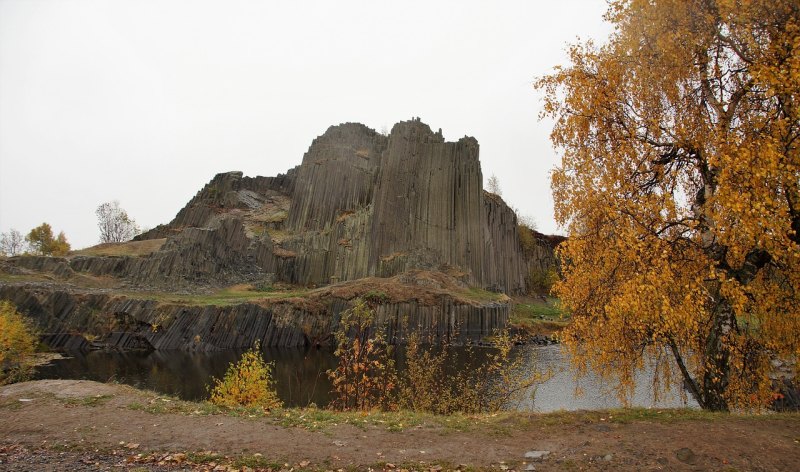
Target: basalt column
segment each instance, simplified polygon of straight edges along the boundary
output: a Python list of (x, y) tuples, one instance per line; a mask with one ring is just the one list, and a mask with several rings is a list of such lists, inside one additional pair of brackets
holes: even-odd
[(476, 139), (464, 137), (457, 142), (445, 142), (440, 133), (433, 133), (427, 125), (415, 120), (398, 123), (393, 127), (380, 169), (373, 202), (371, 253), (372, 272), (380, 276), (389, 276), (410, 268), (440, 269), (447, 266), (456, 271), (461, 271), (472, 283), (481, 283), (482, 276), (480, 268), (483, 262), (484, 234), (482, 175), (478, 155), (479, 148)]

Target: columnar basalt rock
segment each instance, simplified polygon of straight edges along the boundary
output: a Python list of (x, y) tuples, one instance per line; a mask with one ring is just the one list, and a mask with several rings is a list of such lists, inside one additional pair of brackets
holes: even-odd
[(506, 293), (524, 292), (531, 267), (545, 268), (555, 264), (551, 246), (526, 256), (520, 248), (515, 214), (498, 196), (484, 192), (477, 140), (467, 137), (451, 143), (417, 119), (396, 124), (388, 137), (355, 122), (333, 126), (313, 141), (300, 166), (276, 177), (244, 177), (240, 171), (217, 174), (171, 221), (137, 237), (137, 241), (165, 238), (167, 242), (151, 254), (129, 258), (81, 256), (67, 262), (23, 260), (19, 265), (48, 267), (63, 277), (72, 271), (121, 277), (135, 284), (175, 287), (197, 283), (222, 284), (256, 280), (272, 273), (281, 281), (306, 285), (319, 285), (371, 276), (387, 277), (413, 269), (441, 270), (461, 277), (468, 284)]
[[(99, 293), (88, 293), (27, 284), (0, 285), (0, 299), (9, 300), (35, 321), (45, 343), (55, 349), (88, 349), (92, 348), (207, 351), (250, 348), (257, 343), (265, 347), (327, 346), (333, 342), (331, 334), (335, 329), (343, 311), (351, 307), (353, 298), (364, 295), (363, 290), (313, 293), (307, 299), (286, 299), (228, 305), (197, 305)], [(376, 307), (376, 323), (384, 328), (393, 343), (403, 342), (411, 331), (420, 332), (433, 343), (445, 339), (454, 342), (476, 341), (492, 334), (493, 330), (507, 323), (509, 309), (506, 303), (490, 302), (484, 304), (472, 303), (435, 291), (431, 292), (417, 286), (416, 296), (403, 301), (387, 300)]]
[[(417, 119), (397, 123), (387, 137), (357, 122), (333, 126), (312, 142), (300, 165), (276, 177), (244, 177), (240, 171), (217, 174), (170, 222), (138, 236), (124, 252), (104, 253), (100, 247), (64, 258), (18, 257), (1, 262), (0, 272), (40, 274), (62, 283), (79, 284), (85, 279), (114, 279), (127, 289), (164, 292), (208, 290), (240, 283), (260, 284), (274, 280), (311, 287), (336, 286), (369, 278), (388, 278), (421, 270), (456, 280), (461, 290), (469, 286), (510, 294), (526, 291), (532, 272), (545, 273), (557, 266), (553, 250), (559, 239), (536, 234), (523, 251), (515, 213), (499, 196), (484, 191), (478, 141), (468, 136), (452, 143)], [(235, 307), (155, 306), (152, 301), (107, 299), (50, 288), (48, 293), (14, 289), (0, 282), (0, 297), (20, 302), (51, 333), (50, 343), (61, 346), (83, 343), (71, 333), (111, 320), (118, 325), (104, 327), (105, 343), (118, 347), (148, 346), (159, 349), (217, 349), (247, 346), (257, 339), (265, 345), (293, 345), (329, 335), (335, 315), (347, 306), (352, 296), (332, 296), (332, 301), (319, 310), (277, 303), (266, 305), (242, 304)], [(509, 310), (506, 302), (467, 303), (446, 297), (423, 300), (414, 299), (412, 291), (377, 308), (381, 322), (397, 323), (402, 313), (433, 335), (444, 335), (458, 318), (469, 337), (504, 325)], [(160, 335), (148, 332), (155, 325), (161, 326)], [(170, 319), (170, 328), (157, 320)], [(392, 335), (403, 336), (397, 328)]]
[(381, 165), (381, 158), (386, 145), (387, 138), (361, 124), (348, 123), (337, 126), (332, 126), (321, 136), (314, 140), (297, 171), (296, 192), (292, 193), (292, 201), (287, 227), (293, 231), (322, 230), (336, 224), (337, 220), (365, 208), (371, 203), (375, 184), (375, 177)]
[[(472, 138), (463, 138), (457, 142), (445, 142), (441, 134), (434, 134), (428, 126), (418, 121), (400, 122), (392, 130), (376, 184), (374, 210), (371, 228), (371, 263), (370, 272), (388, 276), (394, 272), (429, 263), (460, 268), (473, 284), (484, 284), (481, 270), (484, 260), (484, 219), (482, 180), (477, 141)], [(396, 264), (389, 269), (379, 263), (398, 257), (405, 261), (405, 267)]]

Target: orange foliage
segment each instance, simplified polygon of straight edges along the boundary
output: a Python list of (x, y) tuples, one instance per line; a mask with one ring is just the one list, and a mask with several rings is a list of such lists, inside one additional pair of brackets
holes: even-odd
[(556, 120), (551, 139), (563, 154), (562, 164), (554, 171), (552, 184), (558, 222), (569, 227), (569, 240), (559, 248), (564, 278), (554, 289), (574, 318), (563, 339), (573, 355), (580, 373), (590, 367), (616, 380), (622, 397), (632, 392), (632, 373), (648, 359), (656, 363), (660, 389), (684, 382), (702, 407), (719, 410), (764, 405), (770, 400), (769, 359), (800, 355), (800, 17), (800, 5), (794, 0), (714, 0), (689, 2), (682, 0), (612, 0), (606, 17), (617, 29), (603, 48), (587, 43), (571, 47), (571, 64), (540, 80), (536, 86), (546, 91), (545, 113)]

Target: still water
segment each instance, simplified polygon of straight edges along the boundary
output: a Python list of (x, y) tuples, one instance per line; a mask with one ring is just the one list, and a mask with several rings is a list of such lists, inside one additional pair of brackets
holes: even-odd
[[(232, 350), (208, 353), (192, 353), (181, 351), (126, 352), (94, 351), (69, 353), (68, 358), (54, 361), (51, 365), (38, 368), (36, 379), (85, 379), (106, 382), (118, 382), (175, 396), (188, 400), (204, 399), (208, 397), (207, 387), (214, 377), (221, 378), (230, 363), (237, 361), (241, 353)], [(576, 382), (569, 368), (568, 358), (559, 346), (525, 346), (518, 348), (516, 355), (524, 355), (527, 368), (549, 369), (553, 374), (551, 378), (537, 388), (533, 402), (529, 398), (513, 407), (544, 412), (567, 410), (612, 408), (622, 406), (608, 385), (591, 375), (580, 380), (583, 395), (576, 395)], [(325, 372), (336, 367), (336, 360), (331, 351), (323, 349), (284, 349), (264, 350), (264, 359), (273, 362), (278, 394), (285, 404), (292, 406), (305, 406), (313, 403), (322, 406), (327, 404), (331, 385)], [(685, 404), (675, 392), (653, 404), (651, 391), (652, 373), (646, 369), (638, 373), (636, 391), (630, 406), (653, 407), (698, 407), (692, 400)], [(465, 352), (459, 352), (453, 369), (471, 369), (485, 355), (467, 356)]]

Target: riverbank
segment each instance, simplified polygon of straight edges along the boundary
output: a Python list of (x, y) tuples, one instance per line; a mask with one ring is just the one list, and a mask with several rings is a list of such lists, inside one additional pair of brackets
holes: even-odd
[(412, 413), (372, 414), (335, 414), (324, 410), (296, 409), (260, 414), (250, 411), (226, 412), (204, 403), (185, 402), (121, 385), (69, 380), (25, 382), (0, 388), (0, 412), (4, 425), (0, 433), (0, 470), (221, 470), (236, 469), (353, 470), (382, 469), (437, 470), (460, 469), (483, 470), (790, 470), (800, 462), (800, 414), (736, 415), (711, 414), (693, 410), (621, 410), (543, 414), (507, 413), (494, 415), (438, 417)]

